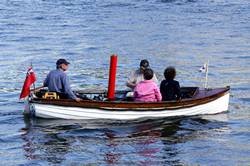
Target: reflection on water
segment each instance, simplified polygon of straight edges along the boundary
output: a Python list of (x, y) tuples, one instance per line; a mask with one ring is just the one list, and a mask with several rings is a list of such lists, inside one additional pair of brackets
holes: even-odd
[(152, 165), (160, 165), (164, 164), (175, 165), (182, 165), (184, 161), (180, 158), (182, 151), (178, 144), (184, 144), (193, 140), (200, 139), (208, 136), (210, 130), (224, 130), (227, 128), (227, 124), (226, 120), (220, 121), (205, 117), (182, 118), (174, 119), (169, 119), (151, 120), (140, 122), (126, 122), (120, 121), (108, 122), (86, 121), (54, 120), (33, 119), (26, 117), (25, 122), (26, 126), (22, 129), (23, 133), (21, 137), (24, 141), (23, 149), (28, 160), (33, 161), (41, 160), (51, 164), (78, 164), (82, 163), (89, 164), (129, 164)]
[[(250, 5), (249, 0), (154, 0), (150, 1), (146, 0), (56, 0), (2, 0), (0, 4), (0, 145), (1, 165), (83, 165), (82, 163), (97, 165), (231, 165), (249, 165), (250, 161), (249, 131), (250, 109), (250, 72), (249, 68), (250, 42), (249, 14)], [(222, 118), (217, 115), (209, 117), (196, 117), (180, 119), (166, 119), (162, 120), (131, 123), (127, 122), (59, 121), (51, 121), (35, 119), (28, 119), (23, 122), (23, 116), (21, 111), (25, 105), (17, 100), (23, 83), (28, 65), (32, 62), (37, 78), (36, 86), (40, 86), (49, 71), (55, 68), (55, 63), (58, 58), (66, 58), (71, 62), (68, 74), (71, 80), (72, 89), (107, 89), (108, 77), (109, 56), (115, 52), (119, 57), (118, 63), (116, 89), (125, 89), (125, 83), (128, 73), (137, 67), (140, 60), (145, 58), (150, 61), (150, 65), (159, 76), (159, 80), (163, 80), (163, 70), (171, 64), (177, 68), (177, 80), (184, 86), (203, 86), (204, 74), (196, 72), (204, 62), (209, 60), (209, 87), (220, 87), (229, 85), (232, 87), (228, 114), (229, 120)]]

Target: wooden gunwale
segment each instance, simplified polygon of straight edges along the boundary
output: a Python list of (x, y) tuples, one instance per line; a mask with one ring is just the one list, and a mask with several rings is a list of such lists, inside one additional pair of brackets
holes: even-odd
[[(207, 91), (207, 93), (211, 93), (207, 95), (206, 96), (206, 92), (202, 92), (202, 91), (198, 93), (193, 98), (180, 100), (181, 101), (174, 101), (150, 102), (144, 103), (146, 102), (124, 101), (100, 101), (88, 100), (84, 100), (80, 102), (77, 102), (73, 100), (65, 99), (56, 100), (40, 99), (35, 98), (30, 101), (30, 103), (45, 104), (68, 107), (76, 107), (87, 108), (91, 109), (92, 108), (96, 108), (108, 111), (112, 111), (117, 110), (121, 111), (132, 110), (141, 110), (145, 111), (162, 110), (172, 110), (179, 109), (188, 108), (199, 105), (208, 103), (217, 99), (229, 93), (230, 87), (226, 87), (224, 88), (220, 88)], [(217, 89), (218, 93), (215, 93)], [(202, 96), (201, 93), (205, 93)]]

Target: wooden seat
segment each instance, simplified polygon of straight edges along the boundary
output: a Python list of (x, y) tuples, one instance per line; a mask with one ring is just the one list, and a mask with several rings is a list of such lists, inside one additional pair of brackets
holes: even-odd
[(58, 96), (56, 92), (46, 92), (42, 97), (42, 98), (47, 99), (60, 99), (59, 94)]

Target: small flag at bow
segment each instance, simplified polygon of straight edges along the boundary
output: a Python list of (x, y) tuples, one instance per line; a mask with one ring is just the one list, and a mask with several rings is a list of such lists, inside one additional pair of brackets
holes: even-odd
[(29, 67), (27, 72), (25, 81), (20, 95), (20, 99), (24, 98), (30, 94), (30, 86), (36, 81), (36, 77), (34, 72), (32, 68), (33, 67)]
[(205, 62), (204, 64), (199, 70), (200, 72), (205, 73), (206, 77), (205, 75), (205, 79), (204, 88), (207, 88), (208, 78), (208, 68), (209, 60), (206, 64)]
[(200, 72), (204, 73), (207, 72), (207, 63), (206, 63), (199, 69), (199, 73)]

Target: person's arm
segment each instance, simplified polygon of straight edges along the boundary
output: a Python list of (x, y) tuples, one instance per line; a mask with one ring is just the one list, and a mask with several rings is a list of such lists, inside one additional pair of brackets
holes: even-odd
[(139, 85), (138, 83), (133, 90), (133, 99), (136, 101), (139, 97), (138, 91)]
[(133, 96), (134, 98), (138, 97), (137, 88), (137, 86), (135, 86), (135, 88), (133, 90)]
[(180, 100), (181, 99), (181, 95), (180, 86), (178, 81), (176, 81), (175, 92), (176, 92), (177, 100)]
[(129, 77), (126, 83), (126, 84), (129, 88), (134, 89), (136, 85), (135, 74), (134, 72), (131, 72)]
[(164, 96), (166, 96), (166, 94), (164, 86), (165, 84), (163, 80), (160, 85), (160, 92), (162, 96), (162, 100), (164, 100)]
[(156, 84), (155, 93), (155, 94), (157, 101), (162, 101), (162, 96), (160, 91), (158, 87), (157, 86)]
[(132, 89), (134, 89), (136, 85), (135, 83), (129, 82), (127, 80), (126, 86)]
[(73, 92), (70, 87), (69, 80), (66, 74), (64, 76), (63, 74), (62, 83), (64, 91), (69, 97), (70, 98), (76, 100), (77, 98), (75, 94)]
[(159, 82), (157, 78), (155, 72), (152, 79), (158, 86), (158, 84)]

